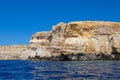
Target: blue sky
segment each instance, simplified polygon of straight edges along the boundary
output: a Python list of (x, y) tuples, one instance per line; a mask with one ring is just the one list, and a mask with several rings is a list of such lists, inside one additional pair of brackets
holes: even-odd
[(51, 30), (52, 26), (60, 22), (64, 22), (79, 21), (91, 20), (108, 21), (114, 21), (119, 22), (120, 20), (120, 0), (0, 0), (0, 45), (22, 44), (29, 44), (29, 40), (32, 34), (39, 31), (47, 31)]

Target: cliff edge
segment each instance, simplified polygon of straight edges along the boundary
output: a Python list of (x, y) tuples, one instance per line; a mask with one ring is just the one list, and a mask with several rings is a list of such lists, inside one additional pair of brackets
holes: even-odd
[[(118, 22), (113, 22), (95, 21), (76, 21), (78, 22), (74, 22), (64, 23), (62, 22), (56, 25), (54, 25), (51, 31), (41, 32), (37, 32), (34, 34), (32, 36), (30, 40), (30, 44), (23, 48), (17, 48), (19, 49), (15, 52), (10, 52), (13, 50), (3, 50), (1, 54), (6, 53), (3, 51), (8, 51), (7, 54), (12, 53), (18, 53), (15, 55), (22, 55), (20, 56), (15, 57), (15, 59), (29, 59), (48, 60), (102, 60), (106, 59), (109, 60), (120, 60), (120, 23)], [(1, 59), (4, 57), (0, 56), (0, 60)], [(0, 47), (0, 51), (1, 49), (3, 47)]]
[[(67, 23), (67, 24), (62, 22), (54, 26), (51, 32), (43, 32), (37, 33), (33, 35), (30, 41), (30, 45), (35, 45), (40, 47), (35, 47), (38, 49), (43, 49), (48, 52), (43, 55), (51, 54), (50, 55), (53, 60), (86, 60), (103, 59), (120, 59), (119, 54), (120, 56), (120, 23), (118, 22), (113, 22), (95, 21), (81, 21), (79, 22), (73, 22)], [(44, 60), (45, 56), (40, 57), (44, 54), (43, 53), (40, 53), (39, 56), (42, 60), (42, 57)], [(38, 52), (39, 54), (39, 51)]]

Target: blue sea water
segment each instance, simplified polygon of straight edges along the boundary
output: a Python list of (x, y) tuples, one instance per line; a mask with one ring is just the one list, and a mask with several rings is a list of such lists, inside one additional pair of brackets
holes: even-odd
[(27, 61), (17, 60), (8, 60), (6, 61), (0, 61), (0, 80), (120, 80), (120, 61), (33, 61), (25, 60)]

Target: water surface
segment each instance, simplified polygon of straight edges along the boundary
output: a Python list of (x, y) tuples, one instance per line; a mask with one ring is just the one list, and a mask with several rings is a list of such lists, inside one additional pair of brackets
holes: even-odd
[(120, 78), (120, 61), (30, 61), (10, 60), (11, 61), (7, 60), (9, 61), (0, 61), (0, 80), (119, 80)]

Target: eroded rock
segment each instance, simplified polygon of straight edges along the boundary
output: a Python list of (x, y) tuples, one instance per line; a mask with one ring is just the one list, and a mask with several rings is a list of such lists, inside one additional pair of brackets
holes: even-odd
[(24, 59), (28, 58), (32, 59), (36, 58), (42, 60), (90, 60), (109, 59), (115, 59), (120, 60), (120, 23), (118, 22), (113, 22), (95, 21), (79, 21), (81, 22), (76, 22), (64, 23), (62, 22), (58, 24), (53, 26), (53, 28), (51, 32), (37, 32), (33, 35), (32, 36), (30, 40), (30, 44), (28, 49), (24, 50), (21, 52), (20, 53), (25, 55), (21, 55), (21, 58), (25, 57), (24, 58)]

